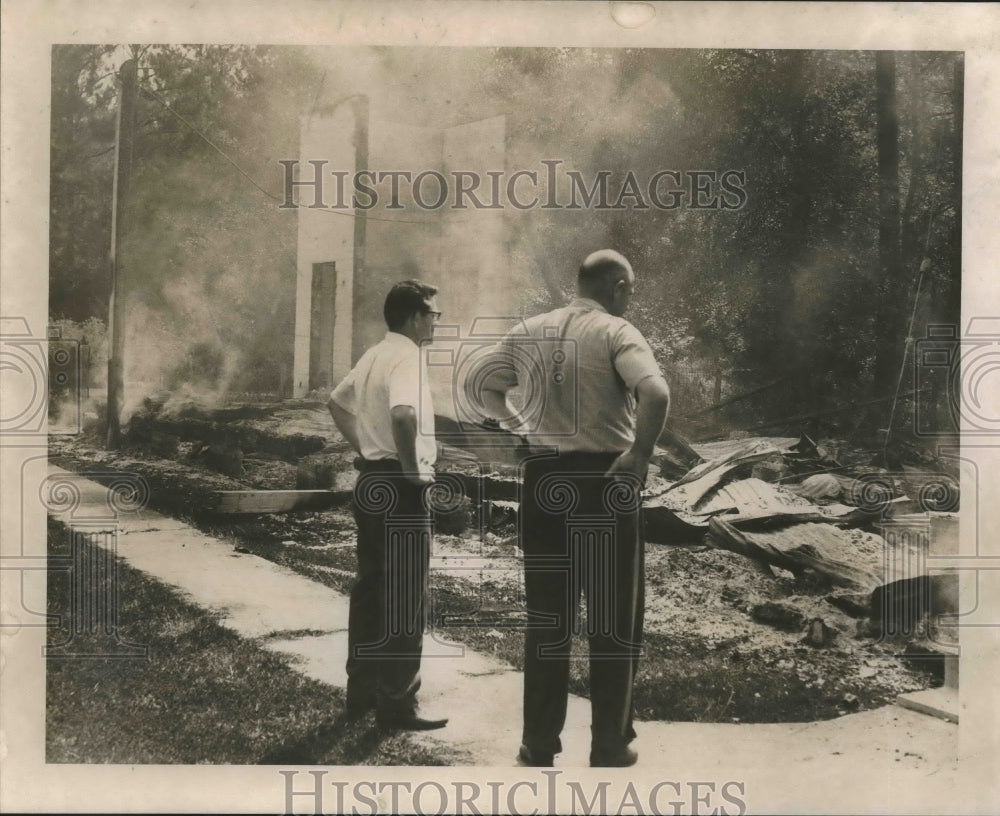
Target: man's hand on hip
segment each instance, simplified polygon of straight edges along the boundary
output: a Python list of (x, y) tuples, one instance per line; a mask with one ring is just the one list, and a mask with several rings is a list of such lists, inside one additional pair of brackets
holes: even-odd
[(622, 453), (617, 458), (611, 465), (605, 475), (609, 476), (619, 473), (624, 473), (631, 474), (644, 483), (650, 460), (650, 456), (630, 449)]
[(418, 486), (426, 486), (434, 483), (434, 475), (431, 473), (417, 473), (409, 472), (404, 474), (405, 479), (411, 483)]

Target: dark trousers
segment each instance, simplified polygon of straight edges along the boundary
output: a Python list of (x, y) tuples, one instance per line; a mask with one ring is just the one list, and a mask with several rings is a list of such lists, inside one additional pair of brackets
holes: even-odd
[(581, 592), (586, 596), (592, 719), (592, 748), (614, 750), (634, 739), (632, 694), (641, 648), (644, 594), (644, 553), (639, 524), (640, 485), (636, 479), (609, 479), (602, 476), (617, 454), (573, 453), (525, 462), (520, 519), (528, 619), (526, 632), (523, 743), (539, 753), (558, 753), (562, 748), (560, 738), (567, 711), (571, 635), (579, 626), (578, 611)]
[(426, 613), (425, 608), (431, 538), (431, 518), (422, 498), (423, 488), (404, 479), (398, 462), (394, 460), (362, 460), (353, 498), (353, 511), (358, 530), (357, 550), (358, 576), (349, 599), (348, 703), (376, 703), (379, 712), (391, 714), (415, 711)]

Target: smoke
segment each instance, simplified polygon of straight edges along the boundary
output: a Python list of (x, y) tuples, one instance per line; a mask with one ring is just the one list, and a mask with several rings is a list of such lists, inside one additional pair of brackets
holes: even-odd
[(161, 410), (169, 412), (191, 404), (208, 408), (216, 406), (225, 400), (239, 371), (242, 354), (239, 346), (221, 324), (213, 322), (213, 312), (204, 301), (200, 301), (193, 287), (178, 282), (170, 288), (176, 296), (172, 310), (167, 315), (142, 304), (130, 311), (125, 330), (125, 372), (126, 392), (122, 415), (127, 418), (137, 411), (146, 397), (153, 395), (167, 396)]
[[(669, 143), (663, 129), (682, 126), (673, 110), (677, 100), (662, 76), (642, 72), (623, 80), (621, 55), (604, 49), (340, 48), (257, 48), (254, 81), (210, 115), (222, 131), (216, 142), (249, 175), (281, 200), (281, 159), (299, 158), (299, 129), (361, 93), (369, 98), (369, 168), (417, 173), (427, 170), (534, 171), (544, 175), (543, 161), (559, 161), (559, 172), (578, 171), (590, 184), (596, 172), (659, 168), (644, 145)], [(246, 391), (281, 391), (291, 370), (298, 221), (295, 210), (282, 210), (188, 128), (172, 121), (176, 135), (147, 140), (136, 177), (135, 213), (129, 244), (129, 302), (126, 329), (126, 417), (150, 392), (169, 391), (168, 407), (190, 401), (212, 406)], [(475, 316), (519, 314), (572, 290), (576, 265), (593, 249), (622, 243), (624, 218), (587, 210), (504, 209), (500, 212), (392, 212), (379, 208), (368, 214), (365, 279), (355, 281), (355, 356), (382, 333), (381, 301), (390, 283), (416, 274), (440, 285), (444, 313), (466, 330)], [(146, 115), (169, 116), (146, 99)], [(669, 167), (674, 156), (657, 154)], [(178, 137), (188, 148), (178, 152)]]
[[(293, 53), (265, 61), (260, 51), (259, 78), (240, 93), (223, 98), (209, 96), (206, 101), (217, 105), (214, 129), (188, 115), (215, 147), (152, 100), (143, 97), (139, 119), (158, 117), (170, 125), (141, 134), (123, 255), (123, 282), (126, 297), (125, 342), (125, 394), (123, 423), (140, 407), (147, 396), (168, 397), (167, 410), (190, 402), (209, 408), (248, 392), (281, 392), (284, 378), (290, 377), (295, 279), (296, 218), (246, 179), (252, 177), (275, 196), (280, 193), (272, 177), (278, 161), (296, 148), (304, 88), (296, 91), (290, 80), (302, 65)], [(232, 161), (219, 155), (218, 146)]]

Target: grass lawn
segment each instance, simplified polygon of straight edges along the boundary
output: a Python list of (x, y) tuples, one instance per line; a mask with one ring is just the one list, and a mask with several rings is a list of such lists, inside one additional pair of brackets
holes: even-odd
[[(50, 657), (47, 662), (46, 717), (46, 758), (49, 763), (184, 764), (462, 765), (462, 755), (446, 745), (431, 749), (414, 743), (406, 733), (388, 733), (375, 728), (372, 716), (354, 722), (345, 719), (343, 690), (300, 676), (285, 659), (219, 625), (213, 614), (187, 602), (178, 593), (118, 560), (119, 640), (149, 647), (145, 658)], [(48, 612), (61, 620), (47, 632), (50, 646), (65, 642), (74, 626), (72, 611), (87, 595), (72, 598), (67, 573), (51, 570), (48, 579)], [(48, 534), (50, 559), (70, 555), (71, 533), (66, 527), (50, 520)], [(72, 651), (108, 652), (109, 637), (84, 632), (73, 634)], [(85, 558), (94, 544), (77, 542)]]

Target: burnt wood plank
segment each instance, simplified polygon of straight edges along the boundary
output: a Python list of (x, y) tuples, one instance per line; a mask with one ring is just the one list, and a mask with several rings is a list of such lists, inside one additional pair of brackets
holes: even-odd
[(707, 542), (716, 547), (733, 551), (753, 559), (774, 565), (798, 574), (810, 569), (827, 577), (832, 583), (870, 592), (881, 583), (879, 575), (882, 558), (853, 552), (849, 544), (840, 540), (842, 534), (831, 524), (799, 524), (766, 533), (743, 532), (718, 517), (710, 521)]
[(225, 514), (259, 514), (301, 511), (324, 511), (346, 506), (352, 495), (351, 491), (311, 490), (239, 490), (235, 491), (217, 491), (218, 503), (217, 512)]

